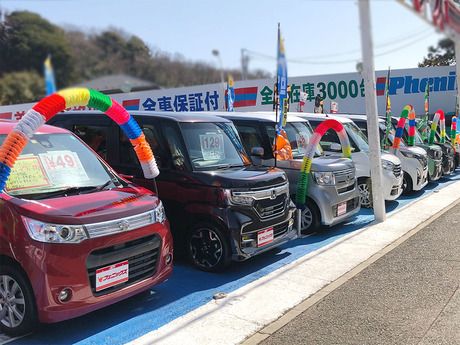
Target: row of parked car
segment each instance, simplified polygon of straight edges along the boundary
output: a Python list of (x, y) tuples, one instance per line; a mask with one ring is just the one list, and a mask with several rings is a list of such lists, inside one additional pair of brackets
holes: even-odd
[[(167, 278), (172, 272), (173, 248), (176, 256), (181, 255), (203, 271), (222, 271), (233, 261), (242, 261), (294, 239), (300, 235), (343, 222), (357, 213), (361, 207), (372, 207), (370, 165), (365, 116), (290, 113), (285, 128), (294, 155), (290, 160), (275, 159), (273, 149), (276, 119), (274, 113), (176, 113), (132, 112), (154, 152), (161, 174), (154, 180), (145, 179), (132, 146), (119, 127), (109, 118), (95, 112), (69, 112), (53, 117), (49, 126), (43, 126), (33, 137), (18, 161), (1, 199), (0, 260), (0, 329), (14, 335), (30, 331), (37, 322), (56, 322), (84, 314), (150, 288)], [(382, 151), (383, 185), (386, 200), (396, 200), (402, 193), (422, 189), (430, 181), (451, 173), (458, 163), (450, 144), (426, 145), (417, 136), (416, 147), (403, 146), (393, 153)], [(340, 140), (334, 131), (327, 131), (318, 146), (312, 164), (306, 205), (298, 211), (294, 203), (301, 163), (314, 128), (328, 117), (342, 122), (352, 145), (352, 159), (342, 158)], [(0, 143), (13, 130), (14, 122), (0, 121)], [(394, 127), (388, 138), (390, 145), (394, 137)], [(380, 135), (384, 135), (385, 125), (382, 119)]]

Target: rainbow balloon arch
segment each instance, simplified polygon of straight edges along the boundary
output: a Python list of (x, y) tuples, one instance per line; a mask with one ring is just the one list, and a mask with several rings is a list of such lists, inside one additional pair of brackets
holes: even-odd
[(351, 148), (348, 136), (343, 126), (339, 121), (332, 119), (327, 119), (319, 124), (316, 128), (308, 144), (304, 155), (300, 173), (300, 177), (297, 185), (296, 202), (298, 208), (303, 208), (306, 203), (306, 198), (308, 190), (308, 184), (312, 161), (316, 148), (322, 137), (329, 129), (333, 129), (338, 134), (342, 149), (342, 154), (344, 158), (351, 158)]
[(451, 144), (455, 152), (457, 151), (457, 117), (455, 116), (453, 116), (451, 120), (451, 129), (450, 134)]
[(145, 178), (154, 178), (159, 175), (159, 171), (153, 153), (150, 146), (147, 142), (141, 129), (135, 120), (120, 104), (110, 97), (96, 90), (84, 88), (72, 88), (63, 90), (46, 97), (33, 106), (16, 125), (11, 133), (10, 132), (0, 148), (0, 191), (4, 189), (12, 169), (17, 159), (30, 139), (38, 128), (58, 113), (63, 111), (67, 108), (77, 106), (86, 106), (102, 111), (118, 124), (130, 141), (140, 162)]
[[(400, 117), (398, 121), (392, 148), (393, 152), (397, 151), (400, 147), (400, 146), (404, 132), (406, 120), (409, 118), (409, 126), (413, 125), (409, 129), (409, 138), (408, 143), (410, 146), (414, 146), (415, 124), (415, 113), (413, 107), (410, 105), (406, 105), (401, 112)], [(408, 117), (410, 113), (410, 118)], [(411, 137), (412, 134), (412, 139)]]
[(446, 132), (445, 125), (445, 116), (443, 110), (440, 109), (435, 113), (432, 124), (431, 123), (429, 142), (430, 145), (434, 144), (438, 123), (439, 123), (440, 127), (440, 143), (445, 143)]

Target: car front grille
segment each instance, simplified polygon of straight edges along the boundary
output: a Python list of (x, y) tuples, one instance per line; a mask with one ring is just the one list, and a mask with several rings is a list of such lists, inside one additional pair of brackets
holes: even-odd
[[(145, 237), (120, 244), (96, 250), (89, 254), (86, 265), (91, 288), (94, 296), (104, 295), (118, 290), (124, 287), (153, 276), (157, 269), (157, 263), (161, 246), (161, 239), (157, 234)], [(108, 288), (100, 291), (96, 291), (96, 271), (100, 268), (106, 267), (126, 260), (128, 261), (129, 273), (128, 281)]]
[(340, 194), (346, 193), (354, 190), (355, 188), (355, 170), (353, 169), (344, 169), (346, 170), (341, 170), (334, 173), (336, 183), (337, 193)]
[(395, 177), (397, 177), (401, 176), (401, 165), (399, 164), (395, 164), (393, 168), (393, 172)]
[(287, 202), (287, 194), (282, 194), (273, 199), (274, 200), (268, 199), (263, 199), (255, 201), (254, 208), (257, 213), (262, 220), (273, 218), (281, 215), (284, 213)]

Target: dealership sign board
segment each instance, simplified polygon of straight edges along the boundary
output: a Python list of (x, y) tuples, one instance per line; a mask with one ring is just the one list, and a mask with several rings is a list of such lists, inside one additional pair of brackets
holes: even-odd
[[(438, 109), (443, 109), (445, 113), (451, 113), (455, 111), (456, 91), (457, 86), (455, 66), (442, 66), (408, 69), (392, 70), (389, 83), (389, 90), (393, 113), (398, 114), (407, 103), (413, 105), (418, 115), (424, 113), (424, 92), (427, 84), (430, 89), (430, 112), (434, 113)], [(304, 112), (313, 112), (315, 96), (319, 95), (324, 99), (325, 109), (329, 112), (331, 103), (336, 103), (341, 113), (365, 113), (365, 94), (363, 77), (358, 73), (337, 74), (299, 77), (289, 77), (291, 88), (289, 100), (291, 111), (298, 111), (301, 100), (305, 103), (302, 108)], [(113, 94), (112, 97), (129, 110), (152, 111), (209, 111), (224, 110), (226, 93), (221, 83), (170, 89), (162, 89), (129, 93)], [(234, 85), (235, 94), (234, 111), (268, 111), (273, 110), (273, 101), (274, 79), (262, 79), (258, 80), (236, 81)], [(379, 114), (385, 114), (385, 98), (384, 93), (387, 76), (387, 70), (376, 71), (376, 92)], [(33, 104), (0, 106), (0, 118), (20, 119)], [(89, 110), (85, 107), (76, 107), (68, 110)]]

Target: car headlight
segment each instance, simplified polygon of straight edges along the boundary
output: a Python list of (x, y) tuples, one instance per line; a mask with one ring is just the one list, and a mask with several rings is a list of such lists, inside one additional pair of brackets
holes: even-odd
[(45, 223), (40, 221), (22, 216), (23, 222), (31, 238), (39, 242), (52, 243), (79, 243), (88, 238), (86, 231), (82, 225), (66, 225)]
[(382, 160), (382, 165), (383, 169), (390, 171), (393, 171), (394, 167), (394, 164), (391, 162), (386, 160)]
[(238, 192), (235, 193), (228, 189), (224, 189), (224, 193), (227, 199), (231, 204), (238, 205), (245, 205), (252, 206), (255, 199), (250, 196), (240, 195), (239, 196)]
[(164, 223), (166, 219), (166, 215), (165, 210), (161, 201), (160, 200), (159, 204), (153, 211), (155, 222)]
[(333, 173), (334, 172), (313, 172), (313, 176), (316, 183), (320, 185), (335, 185), (335, 177)]

